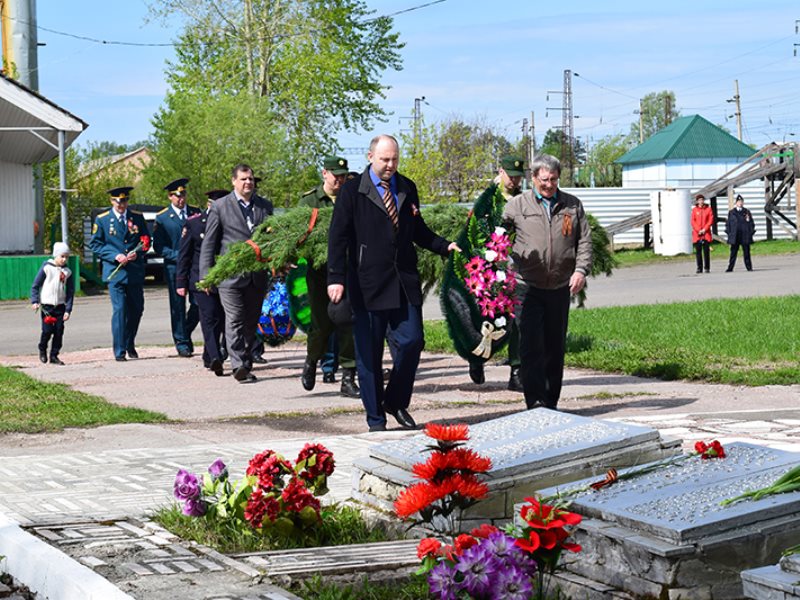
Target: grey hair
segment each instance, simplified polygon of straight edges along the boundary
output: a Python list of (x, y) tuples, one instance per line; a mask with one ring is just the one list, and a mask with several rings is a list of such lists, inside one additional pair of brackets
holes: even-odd
[(561, 162), (555, 157), (548, 154), (538, 154), (532, 161), (530, 167), (532, 175), (536, 176), (541, 169), (543, 169), (561, 175)]
[(380, 141), (389, 140), (393, 142), (399, 150), (399, 143), (397, 139), (391, 135), (387, 134), (379, 134), (372, 139), (369, 146), (369, 152), (372, 153), (374, 152), (376, 147)]

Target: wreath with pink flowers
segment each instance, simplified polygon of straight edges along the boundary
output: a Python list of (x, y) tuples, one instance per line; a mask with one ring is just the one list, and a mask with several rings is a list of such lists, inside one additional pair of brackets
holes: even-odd
[(476, 201), (464, 228), (456, 240), (463, 252), (450, 254), (445, 270), (440, 293), (440, 300), (450, 336), (459, 355), (469, 361), (486, 361), (507, 343), (511, 324), (517, 309), (518, 301), (515, 296), (516, 280), (510, 266), (510, 253), (513, 243), (513, 234), (504, 229), (502, 217), (505, 201), (497, 184), (492, 184)]

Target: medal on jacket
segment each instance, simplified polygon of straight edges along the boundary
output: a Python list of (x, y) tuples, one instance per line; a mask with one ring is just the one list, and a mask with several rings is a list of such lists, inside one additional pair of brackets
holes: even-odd
[(571, 215), (565, 213), (562, 223), (562, 235), (565, 237), (569, 237), (572, 233), (573, 226), (572, 219)]

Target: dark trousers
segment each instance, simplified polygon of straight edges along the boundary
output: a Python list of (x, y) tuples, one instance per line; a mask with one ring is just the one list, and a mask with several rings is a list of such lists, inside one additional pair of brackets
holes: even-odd
[(194, 297), (194, 293), (190, 291), (187, 295), (189, 302), (189, 308), (187, 313), (186, 306), (187, 297), (178, 295), (176, 289), (176, 264), (165, 264), (165, 277), (167, 284), (169, 297), (171, 328), (175, 349), (193, 351), (193, 344), (191, 338), (192, 333), (199, 323), (199, 309)]
[(731, 245), (728, 268), (729, 272), (733, 270), (736, 262), (739, 248), (741, 245), (745, 266), (748, 271), (752, 270), (752, 266), (750, 250), (750, 244), (741, 244), (735, 243)]
[(221, 302), (218, 294), (214, 293), (207, 294), (202, 291), (197, 291), (195, 297), (199, 311), (200, 325), (204, 340), (203, 359), (205, 365), (209, 365), (215, 359), (222, 360), (224, 345), (224, 321), (225, 317)]
[(338, 347), (338, 363), (342, 368), (351, 369), (356, 365), (352, 325), (336, 326), (328, 315), (327, 274), (325, 270), (312, 269), (308, 268), (306, 277), (311, 314), (311, 324), (307, 336), (307, 358), (315, 362), (323, 358), (329, 347), (329, 340), (335, 332)]
[(710, 271), (710, 243), (704, 240), (701, 240), (695, 243), (695, 250), (697, 269), (699, 271), (703, 270)]
[[(40, 309), (42, 322), (41, 333), (38, 350), (47, 354), (48, 344), (52, 337), (52, 345), (49, 354), (51, 358), (57, 357), (62, 347), (63, 340), (64, 326), (63, 316), (64, 316), (66, 307), (63, 303), (58, 305), (41, 305)], [(49, 316), (56, 319), (56, 323), (46, 323), (45, 318)]]
[[(421, 307), (404, 302), (399, 308), (381, 311), (368, 311), (364, 309), (355, 309), (354, 333), (356, 354), (356, 365), (358, 373), (361, 397), (369, 426), (386, 424), (386, 411), (408, 408), (413, 390), (414, 381), (424, 343)], [(393, 366), (389, 380), (384, 389), (382, 361), (388, 327), (395, 349)]]
[(124, 357), (126, 352), (130, 349), (135, 349), (135, 340), (144, 307), (143, 283), (135, 283), (121, 282), (114, 279), (107, 284), (112, 305), (112, 330), (113, 348), (115, 357)]
[(244, 287), (222, 287), (218, 288), (225, 315), (225, 335), (231, 366), (234, 370), (243, 367), (249, 370), (252, 369), (252, 350), (255, 343), (256, 331), (266, 290), (255, 284), (252, 280)]
[(562, 384), (570, 299), (569, 286), (553, 290), (540, 289), (530, 286), (525, 294), (520, 321), (520, 375), (527, 407), (532, 409), (537, 403), (549, 408), (555, 408), (559, 400)]

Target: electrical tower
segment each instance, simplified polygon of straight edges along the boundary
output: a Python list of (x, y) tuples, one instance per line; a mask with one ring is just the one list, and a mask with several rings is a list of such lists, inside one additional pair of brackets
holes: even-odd
[(564, 133), (562, 140), (562, 159), (565, 164), (563, 165), (568, 176), (567, 180), (570, 186), (573, 181), (574, 159), (574, 125), (571, 83), (572, 79), (572, 71), (567, 68), (564, 72), (564, 77), (562, 101), (562, 129)]

